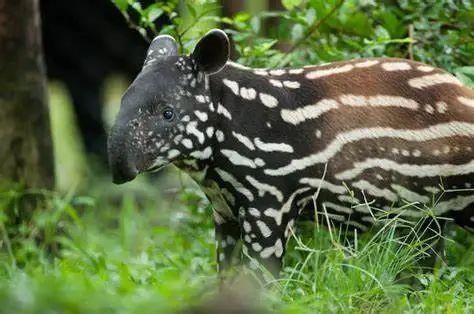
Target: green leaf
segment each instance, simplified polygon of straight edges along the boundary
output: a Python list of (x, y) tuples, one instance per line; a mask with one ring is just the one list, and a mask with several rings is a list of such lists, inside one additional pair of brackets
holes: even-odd
[(259, 17), (257, 16), (251, 17), (250, 24), (254, 33), (258, 34), (260, 30), (261, 25), (261, 21)]
[(128, 0), (112, 0), (117, 7), (120, 11), (126, 11), (128, 7)]
[(473, 88), (474, 86), (474, 66), (464, 66), (466, 67), (462, 67), (455, 69), (454, 73), (461, 82), (467, 86)]
[(303, 0), (282, 0), (282, 3), (284, 7), (288, 10), (291, 10), (300, 5), (301, 5), (302, 1)]
[(155, 5), (151, 5), (151, 6), (147, 8), (147, 18), (149, 22), (153, 22), (161, 16), (164, 12), (161, 8), (160, 9), (156, 3)]
[(304, 33), (304, 29), (302, 25), (300, 24), (296, 24), (292, 27), (291, 32), (291, 39), (294, 41), (300, 40), (303, 37)]
[(316, 18), (316, 10), (312, 8), (311, 8), (307, 10), (305, 17), (305, 19), (308, 25), (312, 25), (315, 22)]
[(186, 8), (187, 6), (188, 11), (193, 18), (196, 18), (197, 14), (196, 10), (191, 3), (187, 2), (189, 3), (186, 3)]

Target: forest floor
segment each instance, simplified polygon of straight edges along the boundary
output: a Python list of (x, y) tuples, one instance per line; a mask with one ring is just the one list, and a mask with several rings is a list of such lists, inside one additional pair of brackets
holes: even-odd
[[(313, 224), (300, 226), (296, 236), (292, 237), (281, 278), (270, 280), (257, 289), (246, 278), (253, 278), (250, 270), (243, 269), (237, 279), (228, 282), (229, 290), (225, 293), (220, 292), (221, 283), (216, 271), (215, 244), (210, 205), (199, 191), (191, 187), (170, 191), (168, 185), (157, 182), (154, 188), (140, 180), (126, 189), (113, 187), (109, 183), (95, 182), (86, 196), (14, 189), (10, 188), (0, 190), (0, 313), (141, 313), (210, 312), (221, 313), (221, 308), (247, 309), (251, 313), (271, 312), (286, 313), (348, 312), (363, 313), (474, 313), (474, 237), (465, 231), (451, 225), (446, 236), (447, 266), (439, 261), (434, 271), (424, 270), (417, 261), (422, 255), (424, 241), (415, 237), (408, 237), (395, 229), (417, 229), (417, 226), (401, 220), (390, 220), (384, 225), (360, 236), (343, 230), (318, 227)], [(40, 194), (40, 201), (31, 219), (13, 228), (7, 217), (25, 198)]]

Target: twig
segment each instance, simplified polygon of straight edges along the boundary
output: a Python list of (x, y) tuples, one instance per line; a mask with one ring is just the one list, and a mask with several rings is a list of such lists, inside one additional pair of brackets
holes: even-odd
[[(409, 58), (410, 60), (414, 60), (413, 47), (413, 40), (409, 42), (408, 48)], [(412, 39), (414, 38), (414, 28), (413, 24), (410, 24), (408, 29), (409, 33), (409, 38)]]
[(345, 1), (346, 0), (340, 0), (324, 17), (319, 20), (315, 21), (315, 23), (311, 26), (307, 32), (304, 37), (303, 37), (299, 40), (287, 51), (283, 57), (283, 61), (280, 65), (280, 66), (284, 66), (288, 63), (287, 58), (290, 54), (300, 46), (324, 23), (340, 8)]
[(130, 28), (136, 30), (147, 42), (151, 42), (151, 40), (148, 36), (146, 32), (146, 29), (140, 26), (131, 20), (130, 17), (127, 12), (125, 12), (121, 11), (121, 12), (125, 19), (127, 23)]

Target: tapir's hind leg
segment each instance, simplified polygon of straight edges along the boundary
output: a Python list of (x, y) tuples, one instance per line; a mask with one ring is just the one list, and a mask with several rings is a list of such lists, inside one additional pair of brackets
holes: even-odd
[(474, 233), (474, 201), (468, 205), (467, 206), (464, 210), (460, 211), (452, 211), (450, 215), (454, 220), (456, 224)]

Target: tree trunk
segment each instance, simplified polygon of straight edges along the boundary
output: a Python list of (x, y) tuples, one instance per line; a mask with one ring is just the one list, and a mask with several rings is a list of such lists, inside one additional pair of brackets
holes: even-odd
[(239, 12), (244, 10), (245, 6), (245, 1), (243, 0), (237, 0), (229, 1), (223, 0), (221, 1), (222, 5), (222, 15), (228, 17), (234, 17), (235, 14)]
[(39, 0), (0, 0), (0, 181), (11, 181), (20, 182), (31, 188), (53, 188), (54, 182), (54, 171), (47, 96), (45, 70), (43, 58), (40, 27)]

